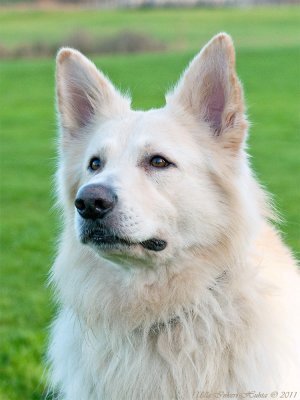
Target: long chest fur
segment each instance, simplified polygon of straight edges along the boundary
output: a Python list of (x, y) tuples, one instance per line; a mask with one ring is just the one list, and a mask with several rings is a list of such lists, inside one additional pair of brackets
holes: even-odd
[(261, 335), (259, 344), (255, 332), (257, 327), (252, 310), (247, 309), (240, 298), (240, 311), (238, 315), (232, 303), (218, 300), (218, 296), (210, 295), (214, 297), (214, 302), (201, 303), (188, 309), (182, 308), (169, 318), (140, 326), (128, 331), (112, 321), (99, 321), (99, 326), (89, 327), (69, 309), (62, 312), (56, 323), (57, 337), (61, 336), (61, 356), (65, 362), (60, 367), (65, 376), (58, 379), (64, 381), (66, 390), (64, 398), (75, 400), (111, 400), (128, 399), (137, 400), (141, 399), (154, 400), (193, 400), (204, 391), (212, 392), (219, 391), (246, 391), (253, 386), (258, 390), (275, 387), (275, 378), (270, 376), (270, 359), (257, 356), (267, 342), (267, 337)]

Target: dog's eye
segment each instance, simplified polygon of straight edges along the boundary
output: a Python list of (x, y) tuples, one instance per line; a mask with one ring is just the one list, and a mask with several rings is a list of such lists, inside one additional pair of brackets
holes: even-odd
[(93, 157), (90, 161), (89, 165), (89, 169), (93, 171), (96, 171), (100, 169), (102, 164), (100, 159), (96, 157)]
[(157, 156), (153, 156), (150, 161), (151, 166), (155, 167), (156, 168), (164, 168), (170, 165), (170, 162), (168, 161), (164, 158), (160, 156), (156, 155)]

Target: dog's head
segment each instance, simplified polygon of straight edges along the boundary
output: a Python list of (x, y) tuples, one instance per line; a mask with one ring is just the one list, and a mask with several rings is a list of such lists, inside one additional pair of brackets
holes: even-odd
[(168, 93), (165, 107), (144, 112), (130, 110), (130, 100), (118, 92), (107, 78), (87, 59), (78, 51), (66, 48), (60, 51), (57, 58), (57, 94), (59, 117), (61, 129), (61, 166), (59, 174), (61, 198), (63, 202), (69, 227), (73, 227), (79, 241), (106, 257), (146, 258), (161, 257), (167, 259), (175, 257), (184, 249), (196, 247), (204, 248), (214, 246), (230, 226), (230, 201), (225, 182), (229, 175), (234, 176), (241, 167), (246, 126), (242, 90), (235, 71), (235, 58), (233, 45), (229, 35), (219, 34), (211, 40), (193, 60), (172, 93)]

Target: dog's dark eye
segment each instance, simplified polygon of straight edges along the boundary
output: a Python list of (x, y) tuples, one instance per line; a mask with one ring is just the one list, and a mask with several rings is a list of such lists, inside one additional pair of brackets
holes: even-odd
[(89, 165), (89, 169), (93, 171), (96, 171), (100, 169), (102, 164), (100, 159), (96, 157), (95, 157), (91, 159)]
[(152, 157), (150, 161), (151, 166), (155, 167), (156, 168), (164, 168), (170, 165), (170, 162), (166, 160), (166, 159), (162, 157), (157, 155), (157, 156)]

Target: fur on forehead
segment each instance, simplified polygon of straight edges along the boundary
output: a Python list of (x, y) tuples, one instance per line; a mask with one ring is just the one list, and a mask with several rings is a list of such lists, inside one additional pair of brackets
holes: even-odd
[[(219, 150), (225, 150), (232, 155), (242, 149), (245, 142), (247, 123), (244, 113), (244, 104), (242, 88), (235, 71), (235, 54), (232, 40), (228, 35), (222, 33), (213, 38), (192, 61), (173, 91), (166, 96), (166, 107), (162, 110), (167, 115), (173, 115), (174, 120), (184, 125), (197, 136), (213, 138)], [(98, 124), (107, 121), (121, 118), (125, 120), (130, 113), (130, 100), (119, 92), (105, 76), (102, 72), (98, 71), (94, 64), (76, 50), (67, 48), (60, 51), (57, 58), (57, 102), (62, 133), (63, 143), (70, 143), (72, 137), (85, 135), (95, 130)]]
[[(207, 149), (211, 150), (208, 143), (206, 147), (205, 141), (210, 142), (206, 135), (199, 136), (195, 133), (196, 127), (184, 119), (182, 121), (167, 108), (144, 111), (132, 111), (121, 119), (116, 119), (108, 120), (99, 125), (90, 137), (90, 142), (86, 149), (89, 155), (94, 152), (98, 152), (109, 157), (116, 157), (119, 161), (123, 158), (137, 159), (144, 156), (159, 154), (174, 162), (178, 161), (183, 168), (185, 163), (189, 166), (196, 164), (200, 164)], [(208, 128), (203, 123), (203, 130)], [(197, 124), (197, 129), (199, 128), (199, 124)]]

